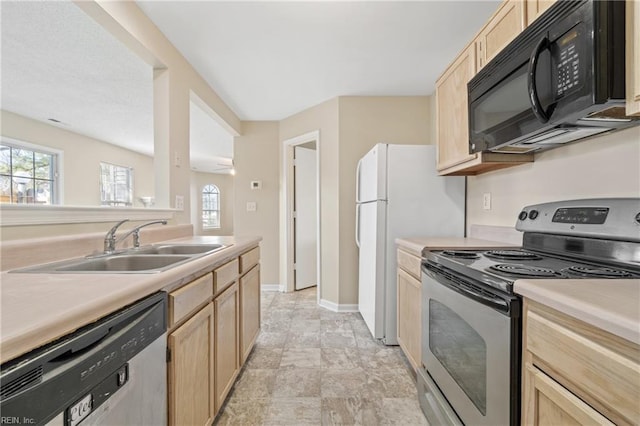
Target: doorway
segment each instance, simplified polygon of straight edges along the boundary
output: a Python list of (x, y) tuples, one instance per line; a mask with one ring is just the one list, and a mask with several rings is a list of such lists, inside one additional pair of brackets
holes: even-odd
[(316, 182), (317, 178), (316, 163), (316, 141), (294, 146), (294, 203), (293, 221), (294, 267), (294, 290), (300, 290), (317, 285), (317, 237), (316, 233), (317, 211), (317, 205)]
[(321, 147), (318, 130), (287, 140), (283, 141), (283, 175), (284, 185), (282, 214), (281, 218), (284, 231), (281, 246), (283, 254), (281, 273), (282, 291), (290, 292), (317, 285), (317, 299), (321, 299), (322, 286), (321, 277), (321, 267), (320, 214), (321, 209), (319, 160), (321, 153)]

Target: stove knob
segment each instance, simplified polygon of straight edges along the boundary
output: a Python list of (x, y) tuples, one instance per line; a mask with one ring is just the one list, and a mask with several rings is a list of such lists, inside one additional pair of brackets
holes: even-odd
[(529, 213), (529, 217), (531, 220), (535, 220), (538, 217), (539, 213), (537, 210), (531, 210)]
[(525, 211), (521, 211), (518, 217), (518, 219), (522, 221), (523, 220), (525, 220), (528, 216), (527, 212)]
[(639, 224), (640, 224), (640, 211), (635, 217), (635, 221)]

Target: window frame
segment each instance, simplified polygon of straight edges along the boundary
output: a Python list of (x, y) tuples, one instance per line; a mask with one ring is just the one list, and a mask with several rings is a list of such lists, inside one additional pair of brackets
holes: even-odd
[[(106, 161), (99, 161), (99, 179), (100, 205), (103, 207), (118, 207), (116, 208), (126, 207), (131, 208), (134, 204), (134, 168), (129, 166), (124, 166)], [(108, 200), (103, 199), (103, 195), (105, 192), (103, 188), (104, 184), (103, 179), (103, 165), (105, 165), (117, 168), (126, 169), (128, 173), (127, 191), (129, 200), (127, 201), (121, 201), (116, 199)], [(108, 183), (115, 188), (119, 184), (113, 181)]]
[[(202, 205), (201, 210), (201, 220), (202, 228), (205, 230), (221, 229), (221, 192), (218, 186), (212, 183), (208, 183), (203, 186), (200, 192), (200, 197)], [(205, 195), (212, 196), (213, 194), (217, 195), (216, 205), (217, 209), (205, 209)], [(205, 225), (205, 212), (217, 212), (217, 225)], [(216, 191), (206, 192), (205, 194), (205, 190), (210, 187)]]
[[(50, 204), (30, 203), (26, 203), (0, 202), (3, 205), (24, 205), (39, 206), (44, 205), (59, 206), (64, 204), (64, 175), (63, 171), (64, 157), (64, 151), (54, 148), (4, 136), (0, 136), (0, 145), (8, 146), (12, 149), (19, 149), (41, 154), (50, 155), (52, 158), (51, 171), (52, 177), (51, 182), (52, 194)], [(47, 180), (34, 177), (28, 179), (37, 180)], [(13, 180), (13, 170), (10, 175)]]

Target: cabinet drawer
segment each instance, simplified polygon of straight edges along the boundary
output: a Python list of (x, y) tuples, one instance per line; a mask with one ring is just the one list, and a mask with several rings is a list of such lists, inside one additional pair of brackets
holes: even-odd
[(211, 272), (178, 289), (169, 294), (169, 327), (171, 327), (179, 322), (211, 299), (213, 295), (213, 278)]
[(613, 426), (614, 424), (572, 393), (535, 367), (528, 365), (525, 370), (531, 387), (531, 396), (533, 407), (532, 418), (524, 418), (522, 424), (555, 425), (566, 425), (570, 424), (591, 425)]
[(251, 269), (255, 265), (259, 262), (260, 256), (260, 251), (259, 247), (256, 247), (245, 253), (240, 256), (240, 274), (243, 274)]
[(415, 278), (419, 280), (421, 279), (421, 258), (409, 253), (399, 249), (397, 252), (397, 261), (398, 267), (406, 271)]
[(213, 280), (214, 278), (213, 289), (214, 295), (222, 291), (236, 279), (238, 275), (239, 267), (239, 263), (238, 259), (235, 259), (219, 267), (213, 271)]
[(637, 424), (640, 420), (640, 385), (640, 365), (638, 361), (640, 355), (639, 346), (560, 313), (531, 303), (526, 314), (526, 348), (533, 356), (532, 363), (542, 370), (547, 372), (572, 392), (595, 408), (615, 423), (626, 423)]

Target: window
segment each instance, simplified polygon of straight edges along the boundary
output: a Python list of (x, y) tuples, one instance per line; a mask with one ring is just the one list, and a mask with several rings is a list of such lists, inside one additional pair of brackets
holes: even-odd
[(205, 185), (202, 191), (202, 218), (203, 228), (220, 228), (220, 193), (218, 187), (212, 184)]
[(133, 168), (121, 166), (100, 162), (100, 182), (101, 204), (108, 206), (132, 206), (133, 200)]
[(18, 204), (57, 204), (59, 200), (57, 188), (57, 170), (58, 154), (27, 144), (10, 144), (4, 141), (0, 145), (0, 202)]

